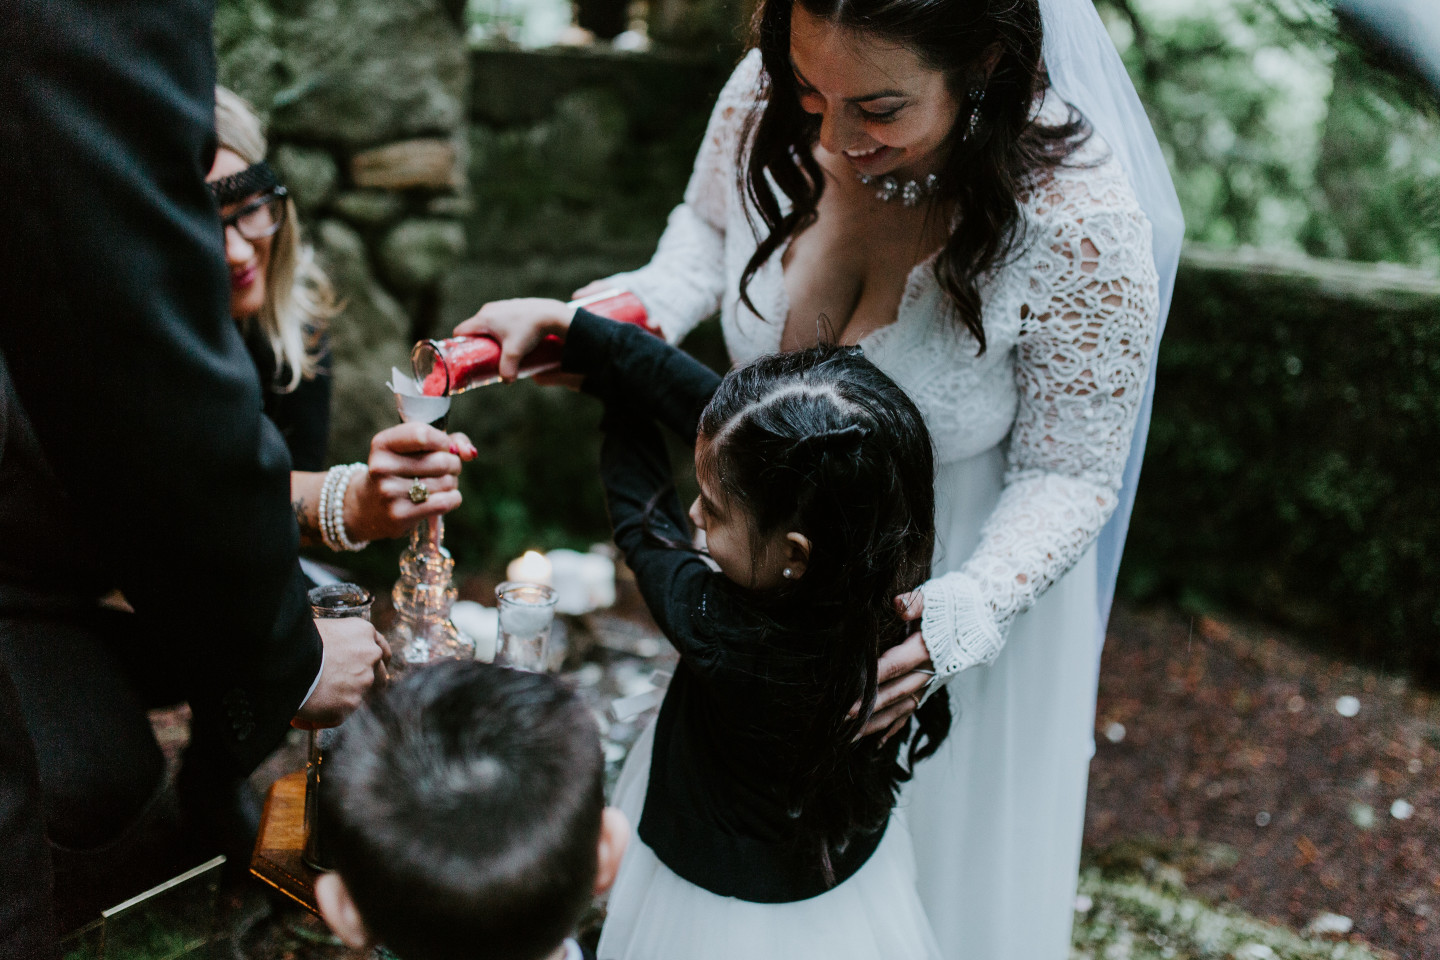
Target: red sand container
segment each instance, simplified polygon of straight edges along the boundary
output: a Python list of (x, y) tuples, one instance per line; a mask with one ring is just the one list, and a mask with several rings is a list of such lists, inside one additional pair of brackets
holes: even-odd
[[(499, 381), (498, 366), (501, 352), (499, 344), (489, 336), (465, 336), (446, 339), (419, 341), (412, 352), (412, 368), (425, 396), (450, 396)], [(589, 312), (642, 327), (659, 336), (660, 330), (650, 323), (645, 308), (634, 294), (621, 290), (608, 290), (570, 303)], [(522, 359), (519, 371), (521, 378), (558, 369), (563, 351), (563, 342), (552, 335)]]

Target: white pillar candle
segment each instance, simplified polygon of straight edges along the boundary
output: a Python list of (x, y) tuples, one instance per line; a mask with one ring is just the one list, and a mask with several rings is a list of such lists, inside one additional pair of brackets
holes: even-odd
[(486, 662), (493, 662), (497, 647), (498, 613), (496, 609), (470, 601), (458, 601), (452, 608), (451, 619), (459, 629), (474, 641), (476, 659)]
[(541, 553), (532, 550), (525, 552), (522, 556), (510, 562), (506, 569), (506, 581), (534, 583), (550, 585), (552, 581), (552, 570), (550, 561)]

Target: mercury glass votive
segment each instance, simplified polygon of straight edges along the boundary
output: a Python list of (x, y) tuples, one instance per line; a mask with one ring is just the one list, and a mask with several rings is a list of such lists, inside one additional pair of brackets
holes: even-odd
[(547, 662), (548, 646), (555, 613), (557, 594), (552, 587), (541, 584), (521, 582), (506, 582), (496, 588), (498, 607), (498, 648), (496, 661), (515, 668), (544, 673)]

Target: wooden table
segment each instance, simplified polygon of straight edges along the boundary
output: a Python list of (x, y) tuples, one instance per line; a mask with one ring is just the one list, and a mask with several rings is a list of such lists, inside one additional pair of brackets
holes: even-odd
[(263, 811), (256, 844), (250, 866), (251, 874), (292, 899), (313, 913), (318, 914), (314, 893), (314, 882), (319, 873), (302, 862), (302, 853), (305, 845), (304, 808), (306, 778), (304, 770), (279, 778), (270, 788)]

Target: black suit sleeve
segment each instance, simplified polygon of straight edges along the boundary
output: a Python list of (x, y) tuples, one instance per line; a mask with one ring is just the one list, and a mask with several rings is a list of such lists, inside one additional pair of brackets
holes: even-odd
[(237, 769), (248, 769), (275, 746), (318, 672), (322, 656), (296, 561), (297, 530), (289, 505), (289, 460), (282, 438), (262, 414), (260, 385), (228, 310), (228, 282), (215, 210), (202, 183), (214, 146), (212, 0), (10, 0), (0, 21), (0, 254), (0, 352), (8, 363), (19, 400), (78, 520), (147, 627), (147, 648), (134, 656), (171, 664), (180, 675), (198, 726), (214, 728)]

